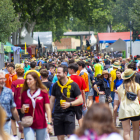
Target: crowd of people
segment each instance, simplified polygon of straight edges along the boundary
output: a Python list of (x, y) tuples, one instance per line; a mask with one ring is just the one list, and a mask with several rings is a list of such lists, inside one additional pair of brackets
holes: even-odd
[[(46, 57), (22, 60), (20, 64), (14, 64), (10, 62), (5, 62), (5, 67), (0, 72), (0, 139), (5, 140), (15, 140), (19, 139), (17, 135), (17, 125), (21, 134), (20, 140), (33, 140), (36, 136), (36, 140), (49, 140), (54, 131), (54, 134), (58, 140), (64, 140), (66, 135), (71, 140), (130, 140), (130, 130), (133, 129), (133, 140), (139, 140), (139, 131), (140, 109), (139, 103), (140, 97), (140, 76), (139, 71), (140, 65), (139, 57), (137, 56), (125, 59), (121, 57), (113, 58), (107, 55), (103, 55), (99, 54), (95, 56), (92, 52), (86, 52), (80, 51), (78, 52), (67, 52), (53, 53), (45, 58)], [(123, 128), (123, 139), (121, 136), (117, 128), (118, 126)], [(79, 128), (75, 130), (75, 121), (78, 120)], [(112, 107), (114, 111), (110, 111)], [(119, 116), (119, 124), (117, 119)], [(12, 136), (11, 137), (11, 131), (12, 129)]]

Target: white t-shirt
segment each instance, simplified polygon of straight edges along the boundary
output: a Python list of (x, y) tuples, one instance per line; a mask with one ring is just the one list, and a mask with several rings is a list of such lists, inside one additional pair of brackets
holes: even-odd
[[(122, 136), (117, 133), (112, 133), (110, 134), (104, 139), (101, 140), (123, 140)], [(80, 140), (78, 136), (74, 134), (73, 136), (72, 134), (68, 140)]]

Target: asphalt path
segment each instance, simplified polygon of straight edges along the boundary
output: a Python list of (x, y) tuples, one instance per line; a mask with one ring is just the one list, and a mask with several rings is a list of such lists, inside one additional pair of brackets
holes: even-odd
[[(120, 134), (123, 138), (123, 131), (122, 127), (116, 127), (119, 129), (120, 133)], [(57, 137), (55, 136), (50, 136), (50, 140), (57, 140)], [(133, 130), (131, 128), (131, 140), (133, 140)], [(76, 122), (75, 126), (76, 124), (76, 129), (79, 127), (78, 124), (77, 120)], [(18, 134), (19, 140), (20, 140), (20, 134), (17, 128)], [(112, 105), (110, 103), (110, 109), (113, 111)], [(117, 124), (119, 124), (120, 123), (118, 117), (117, 120)], [(140, 136), (139, 135), (139, 140), (140, 140)], [(64, 138), (67, 139), (67, 138), (68, 137)], [(36, 138), (34, 139), (36, 140)], [(47, 139), (46, 138), (46, 140), (47, 140)]]

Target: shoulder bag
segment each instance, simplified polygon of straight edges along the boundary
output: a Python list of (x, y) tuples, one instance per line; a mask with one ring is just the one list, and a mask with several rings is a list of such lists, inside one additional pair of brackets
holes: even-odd
[[(132, 101), (134, 101), (136, 98), (137, 96), (138, 95), (132, 92), (126, 92), (127, 99), (128, 99)], [(124, 90), (125, 88), (124, 83), (123, 85)]]
[[(33, 112), (32, 116), (26, 116), (22, 118), (21, 125), (24, 127), (29, 127), (33, 124), (33, 120), (34, 116), (35, 108), (33, 108)], [(36, 99), (37, 99), (36, 97), (35, 101), (36, 103)]]
[(75, 100), (75, 98), (67, 98), (64, 94), (63, 92), (62, 95), (62, 96), (64, 99), (65, 100), (68, 102), (71, 102)]

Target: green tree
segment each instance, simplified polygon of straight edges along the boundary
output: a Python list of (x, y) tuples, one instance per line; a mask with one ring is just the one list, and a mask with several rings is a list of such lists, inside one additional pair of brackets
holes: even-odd
[(135, 4), (134, 2), (133, 6), (130, 10), (130, 15), (129, 13), (130, 19), (132, 21), (133, 29), (138, 32), (139, 36), (140, 34), (140, 0), (135, 0)]
[(92, 30), (96, 31), (100, 31), (104, 30), (105, 31), (107, 26), (110, 22), (112, 18), (111, 14), (110, 13), (110, 6), (111, 0), (36, 0), (32, 1), (28, 0), (13, 0), (14, 6), (14, 7), (20, 18), (21, 23), (22, 21), (22, 26), (26, 27), (29, 33), (33, 32), (34, 31), (52, 31), (53, 33), (53, 40), (59, 40), (62, 38), (63, 32), (69, 30), (67, 29), (74, 30), (88, 30), (88, 26), (90, 25)]
[(1, 26), (0, 31), (0, 41), (5, 43), (7, 40), (9, 36), (10, 34), (11, 36), (11, 32), (13, 32), (17, 30), (20, 24), (18, 20), (18, 18), (15, 13), (15, 11), (13, 7), (13, 4), (11, 0), (0, 0), (0, 28)]
[(135, 2), (135, 0), (116, 0), (112, 6), (111, 12), (113, 17), (112, 24), (112, 30), (117, 31), (126, 31), (130, 30), (130, 24), (129, 24), (131, 19), (130, 18), (130, 11), (133, 7), (133, 5)]

